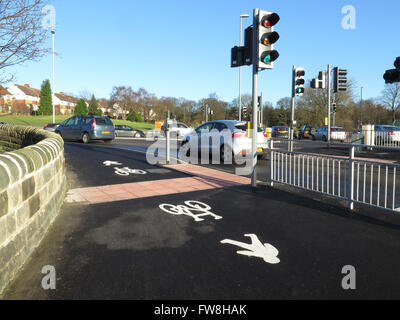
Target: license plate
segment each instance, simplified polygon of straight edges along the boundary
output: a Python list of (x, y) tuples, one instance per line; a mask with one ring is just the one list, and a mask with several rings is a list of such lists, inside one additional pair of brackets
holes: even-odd
[(102, 131), (102, 134), (110, 134), (110, 131)]
[(262, 153), (263, 151), (263, 149), (262, 148), (258, 148), (257, 151), (257, 153)]

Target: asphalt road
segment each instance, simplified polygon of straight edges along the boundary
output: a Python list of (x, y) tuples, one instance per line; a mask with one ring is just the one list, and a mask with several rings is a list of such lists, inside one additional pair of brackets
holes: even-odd
[[(204, 191), (184, 192), (168, 195), (97, 204), (65, 204), (62, 212), (33, 256), (4, 294), (5, 299), (230, 299), (238, 300), (257, 299), (323, 299), (400, 298), (400, 227), (351, 213), (339, 205), (314, 200), (300, 192), (264, 187), (255, 192), (245, 185)], [(173, 170), (147, 165), (143, 151), (116, 150), (117, 145), (106, 146), (100, 143), (86, 145), (67, 143), (65, 148), (68, 180), (70, 189), (183, 178), (189, 176)], [(189, 200), (202, 202), (210, 207), (209, 212), (223, 218), (217, 220), (210, 214), (197, 223), (191, 215), (175, 215), (159, 209), (161, 204), (182, 205)], [(244, 248), (233, 243), (251, 244), (250, 235), (269, 245), (263, 258), (236, 254)], [(44, 265), (53, 265), (57, 272), (57, 290), (44, 291), (41, 286)], [(133, 169), (147, 170), (148, 174), (123, 176), (116, 174), (112, 166), (105, 166), (104, 161), (114, 161)], [(351, 265), (356, 269), (356, 290), (342, 289), (343, 267)]]

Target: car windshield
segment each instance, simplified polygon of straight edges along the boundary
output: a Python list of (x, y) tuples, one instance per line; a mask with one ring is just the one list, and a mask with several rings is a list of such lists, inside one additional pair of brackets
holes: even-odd
[(400, 131), (400, 128), (393, 126), (383, 126), (383, 129), (389, 131)]
[[(235, 124), (235, 128), (239, 129), (237, 130), (247, 131), (248, 127), (247, 123), (240, 123), (236, 125)], [(258, 132), (263, 132), (262, 128), (258, 127)]]

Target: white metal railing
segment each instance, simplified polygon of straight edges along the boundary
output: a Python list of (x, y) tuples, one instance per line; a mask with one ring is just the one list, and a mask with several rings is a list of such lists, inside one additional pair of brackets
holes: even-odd
[(275, 183), (283, 184), (348, 201), (350, 209), (354, 210), (354, 203), (357, 203), (393, 211), (400, 212), (400, 186), (396, 185), (400, 182), (400, 177), (396, 177), (400, 172), (400, 165), (389, 163), (376, 161), (372, 161), (355, 158), (355, 146), (350, 146), (350, 154), (348, 158), (317, 154), (305, 153), (300, 152), (278, 151), (273, 149), (273, 142), (271, 142), (271, 147), (270, 178), (272, 187)]

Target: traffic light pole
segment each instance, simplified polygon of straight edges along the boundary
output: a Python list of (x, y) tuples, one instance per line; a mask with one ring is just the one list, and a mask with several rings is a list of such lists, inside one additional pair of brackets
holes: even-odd
[[(257, 108), (258, 100), (258, 47), (259, 42), (257, 37), (258, 33), (254, 28), (253, 32), (253, 100), (252, 98), (253, 105), (252, 109), (253, 113), (253, 119), (252, 148), (252, 187), (255, 188), (257, 187), (257, 145), (258, 123), (258, 106)], [(253, 25), (255, 29), (259, 27), (258, 16), (258, 9), (253, 9)]]
[(331, 138), (331, 66), (332, 65), (328, 64), (328, 70), (327, 79), (328, 83), (327, 87), (328, 95), (328, 101), (327, 105), (328, 111), (328, 141), (330, 144)]
[(291, 120), (290, 127), (289, 148), (289, 152), (293, 152), (293, 146), (294, 130), (293, 126), (294, 122), (295, 110), (295, 88), (296, 66), (293, 66), (292, 86), (292, 90), (291, 107)]
[(170, 164), (170, 130), (169, 126), (170, 116), (170, 111), (167, 111), (166, 114), (166, 127), (165, 125), (166, 133), (165, 131), (166, 139), (166, 164)]

